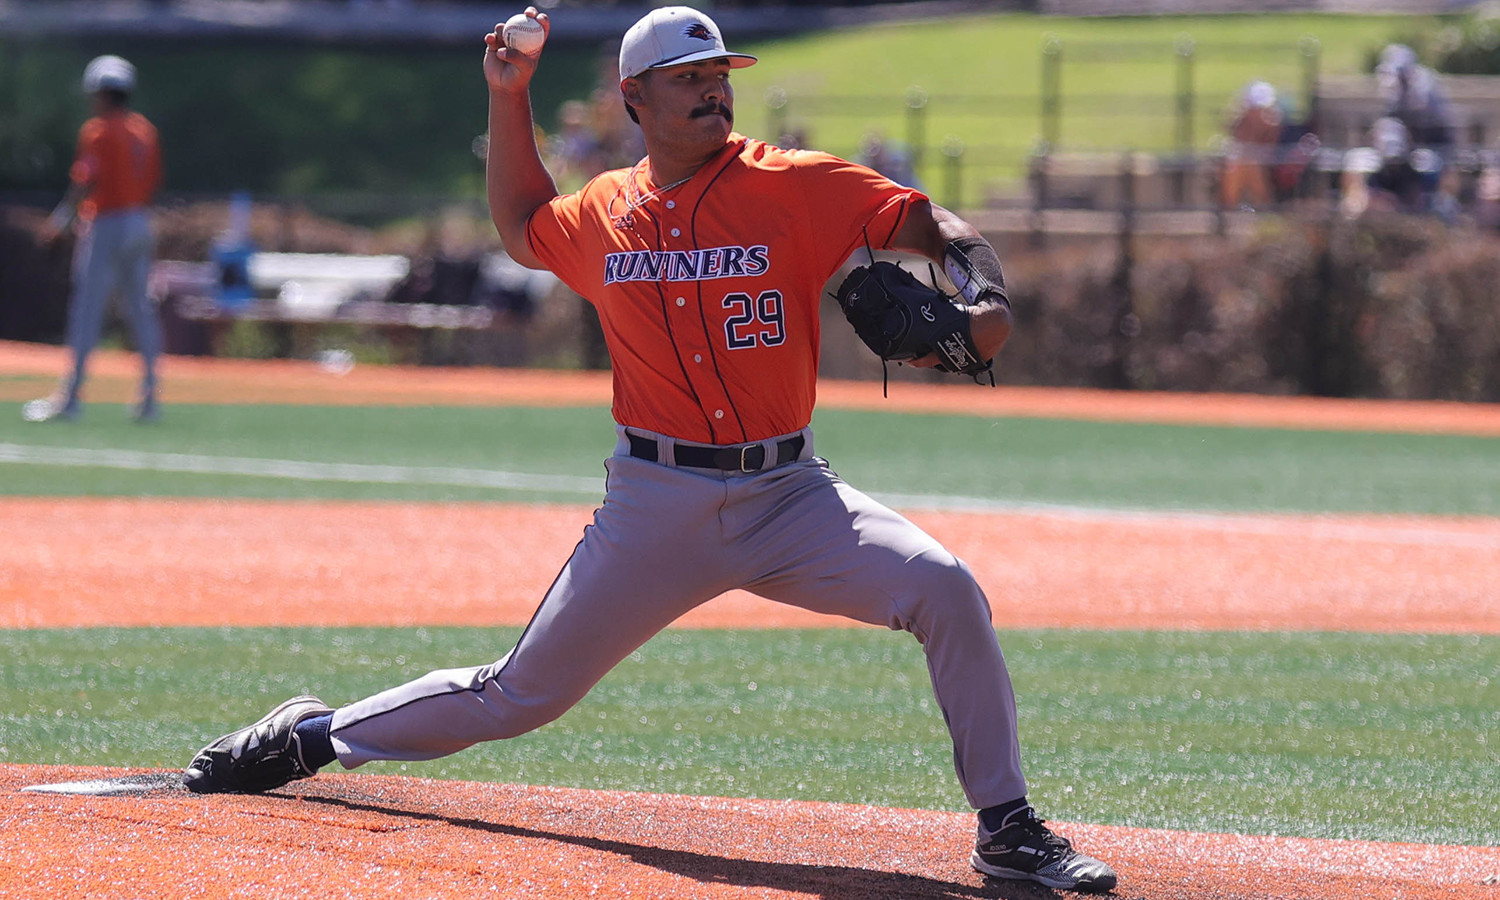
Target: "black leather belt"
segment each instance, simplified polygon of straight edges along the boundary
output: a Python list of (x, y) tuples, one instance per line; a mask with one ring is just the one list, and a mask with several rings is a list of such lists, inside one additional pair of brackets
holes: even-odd
[[(767, 466), (765, 445), (760, 443), (725, 446), (696, 446), (677, 443), (673, 445), (673, 457), (676, 465), (682, 467), (707, 468), (725, 471), (754, 472), (788, 463), (799, 458), (805, 443), (804, 435), (799, 434), (777, 442), (775, 461)], [(628, 433), (631, 456), (652, 462), (658, 462), (657, 442), (653, 439)]]

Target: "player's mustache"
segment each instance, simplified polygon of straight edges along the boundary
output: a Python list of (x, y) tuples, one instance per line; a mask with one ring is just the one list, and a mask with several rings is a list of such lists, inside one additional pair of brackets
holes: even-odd
[(733, 122), (733, 114), (729, 107), (721, 103), (709, 103), (694, 109), (691, 113), (690, 117), (696, 118), (714, 114), (722, 115), (731, 125)]

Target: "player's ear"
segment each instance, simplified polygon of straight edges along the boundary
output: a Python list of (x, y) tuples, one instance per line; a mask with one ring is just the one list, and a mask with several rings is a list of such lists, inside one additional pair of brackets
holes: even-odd
[(643, 94), (644, 84), (641, 78), (633, 76), (622, 80), (620, 84), (621, 93), (627, 105), (635, 109), (639, 109), (644, 106), (644, 99)]
[(639, 78), (632, 77), (623, 80), (620, 85), (624, 106), (628, 116), (632, 121), (639, 125), (641, 121), (636, 109), (644, 107), (643, 89), (644, 85)]

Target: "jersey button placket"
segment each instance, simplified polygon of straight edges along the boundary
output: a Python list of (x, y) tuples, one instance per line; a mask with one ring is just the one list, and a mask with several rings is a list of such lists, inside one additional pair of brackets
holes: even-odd
[[(713, 341), (712, 337), (704, 334), (699, 320), (702, 310), (697, 306), (705, 300), (701, 297), (689, 310), (686, 295), (668, 294), (674, 316), (685, 316), (684, 326), (680, 332), (682, 342), (679, 346), (684, 359), (690, 357), (694, 365), (690, 377), (703, 405), (701, 409), (716, 422), (723, 422), (727, 415), (729, 399), (721, 382), (715, 377), (714, 370), (705, 363), (712, 356), (713, 348), (704, 344), (704, 340)], [(682, 238), (682, 229), (679, 225), (670, 227), (667, 232), (673, 238)], [(690, 237), (682, 249), (697, 250), (695, 243)], [(664, 203), (669, 209), (674, 208), (675, 200)], [(697, 286), (701, 294), (703, 285), (700, 281)], [(729, 440), (716, 435), (715, 439)]]
[[(672, 297), (672, 305), (677, 309), (681, 309), (683, 315), (690, 315), (685, 308), (687, 305), (687, 297)], [(684, 350), (691, 350), (694, 365), (703, 366), (703, 356), (702, 351), (696, 350), (696, 348), (684, 348)], [(723, 419), (724, 415), (724, 410), (714, 410), (714, 419)], [(684, 333), (691, 333), (691, 329), (684, 329)]]

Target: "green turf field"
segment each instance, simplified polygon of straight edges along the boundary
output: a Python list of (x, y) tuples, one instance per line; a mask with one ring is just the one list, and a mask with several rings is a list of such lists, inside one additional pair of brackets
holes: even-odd
[[(1500, 637), (1028, 631), (1002, 633), (1018, 691), (1028, 771), (1043, 814), (1078, 821), (1254, 833), (1478, 844), (1500, 841)], [(630, 658), (577, 709), (534, 734), (431, 763), (366, 769), (454, 778), (961, 809), (945, 735), (915, 642), (905, 635), (860, 629), (798, 632), (668, 631)], [(820, 452), (857, 485), (916, 506), (946, 503), (974, 508), (1051, 504), (1104, 508), (1500, 515), (1500, 440), (1478, 438), (904, 415), (826, 410), (816, 420)], [(0, 494), (308, 497), (597, 502), (613, 433), (606, 409), (172, 406), (159, 427), (134, 426), (118, 406), (94, 405), (79, 423), (27, 426), (9, 403), (0, 406)], [(180, 766), (199, 744), (303, 689), (342, 703), (437, 667), (485, 662), (507, 651), (515, 629), (102, 629), (0, 632), (0, 762)], [(519, 487), (490, 486), (501, 475), (524, 481)], [(14, 461), (67, 457), (69, 466)]]
[[(818, 452), (852, 483), (904, 506), (1008, 506), (1046, 504), (1107, 508), (1500, 515), (1500, 440), (1473, 437), (1170, 426), (962, 416), (917, 416), (824, 409), (815, 420)], [(17, 404), (0, 404), (0, 495), (160, 495), (433, 500), (540, 500), (593, 503), (602, 495), (602, 459), (613, 449), (613, 427), (606, 408), (588, 408), (172, 406), (160, 426), (142, 428), (127, 421), (122, 407), (91, 406), (82, 421), (36, 426), (20, 421)], [(53, 448), (65, 448), (72, 466), (45, 465), (63, 455)], [(532, 480), (511, 488), (503, 475)], [(258, 466), (266, 475), (234, 474)], [(37, 463), (3, 462), (21, 456)]]
[[(1493, 738), (1500, 726), (1500, 641), (1474, 637), (1022, 631), (1001, 633), (1015, 680), (1032, 795), (1045, 814), (1080, 821), (1200, 830), (1483, 845), (1500, 841), (1500, 775)], [(631, 656), (565, 717), (528, 735), (424, 764), (376, 763), (360, 771), (599, 788), (856, 802), (911, 808), (962, 809), (946, 736), (915, 640), (875, 629), (777, 632), (666, 632)], [(336, 705), (436, 668), (488, 659), (508, 649), (518, 629), (106, 629), (0, 632), (0, 656), (8, 660), (0, 701), (0, 761), (181, 767), (199, 745), (295, 693), (310, 689)]]

